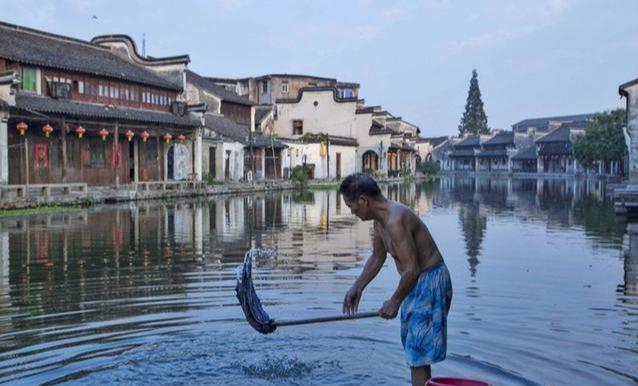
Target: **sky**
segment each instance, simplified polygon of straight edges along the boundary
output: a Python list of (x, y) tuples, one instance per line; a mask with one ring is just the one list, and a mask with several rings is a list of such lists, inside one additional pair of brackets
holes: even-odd
[(311, 74), (361, 84), (359, 96), (369, 105), (380, 105), (391, 113), (419, 126), (424, 137), (458, 134), (459, 122), (464, 109), (472, 70), (476, 69), (489, 126), (494, 129), (510, 129), (512, 124), (527, 118), (598, 112), (625, 106), (618, 93), (618, 85), (638, 77), (638, 0), (469, 0), (383, 1), (361, 0), (320, 1), (259, 1), (237, 0), (180, 1), (0, 0), (1, 21), (85, 40), (104, 34), (125, 34), (131, 36), (141, 50), (144, 35), (146, 55), (157, 57), (189, 54), (191, 61), (189, 68), (205, 76), (237, 78), (274, 73)]

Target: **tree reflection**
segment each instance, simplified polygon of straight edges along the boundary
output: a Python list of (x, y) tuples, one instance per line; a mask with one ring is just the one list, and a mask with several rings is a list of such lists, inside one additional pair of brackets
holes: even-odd
[(480, 256), (481, 248), (481, 244), (485, 235), (487, 220), (485, 216), (480, 214), (480, 205), (475, 202), (463, 204), (459, 210), (459, 219), (466, 247), (466, 254), (467, 254), (470, 267), (471, 276), (475, 276), (477, 270), (476, 267), (480, 262), (477, 256)]

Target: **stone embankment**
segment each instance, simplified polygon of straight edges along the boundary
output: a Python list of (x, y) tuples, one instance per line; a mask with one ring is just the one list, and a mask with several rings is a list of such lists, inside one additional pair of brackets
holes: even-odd
[[(302, 187), (286, 181), (276, 181), (234, 182), (226, 182), (222, 184), (208, 185), (203, 183), (185, 182), (159, 182), (104, 187), (91, 187), (80, 189), (66, 189), (61, 185), (51, 189), (45, 189), (39, 185), (19, 186), (6, 185), (0, 187), (0, 211), (7, 210), (43, 207), (48, 206), (86, 206), (101, 203), (108, 203), (143, 200), (230, 194), (237, 194), (281, 190), (298, 189)], [(316, 188), (324, 185), (330, 188), (336, 188), (338, 181), (309, 181), (310, 188)], [(378, 179), (378, 183), (403, 182), (404, 178), (392, 178), (390, 179)], [(416, 177), (420, 179), (429, 177)]]

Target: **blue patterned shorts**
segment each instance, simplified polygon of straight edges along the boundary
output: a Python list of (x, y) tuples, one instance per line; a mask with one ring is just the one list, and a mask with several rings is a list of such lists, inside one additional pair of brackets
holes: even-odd
[(400, 315), (401, 319), (401, 338), (407, 362), (410, 367), (420, 367), (444, 360), (446, 356), (447, 346), (447, 318), (452, 297), (452, 284), (447, 266), (442, 262), (431, 269), (422, 273), (413, 289), (402, 302)]

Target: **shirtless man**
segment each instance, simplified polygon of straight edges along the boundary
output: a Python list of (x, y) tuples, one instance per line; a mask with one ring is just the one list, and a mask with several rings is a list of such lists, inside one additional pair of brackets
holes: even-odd
[(447, 318), (452, 296), (452, 287), (449, 272), (437, 247), (427, 227), (414, 212), (402, 204), (385, 198), (374, 180), (366, 174), (358, 173), (346, 177), (340, 186), (346, 205), (350, 208), (352, 213), (364, 221), (374, 220), (374, 229), (373, 252), (366, 262), (362, 272), (345, 296), (343, 303), (343, 313), (351, 315), (357, 312), (363, 290), (376, 276), (382, 267), (389, 252), (394, 258), (400, 279), (397, 289), (379, 310), (380, 316), (387, 319), (395, 318), (401, 307), (401, 338), (405, 353), (406, 360), (411, 369), (412, 385), (424, 385), (431, 376), (431, 364), (445, 359), (447, 338)]

